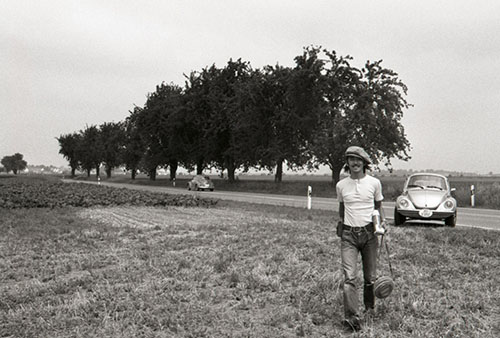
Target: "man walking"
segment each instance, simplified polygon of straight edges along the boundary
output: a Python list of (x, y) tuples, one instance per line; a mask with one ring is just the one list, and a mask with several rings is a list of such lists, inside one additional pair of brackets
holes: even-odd
[(341, 255), (344, 278), (343, 292), (344, 296), (344, 312), (345, 318), (343, 322), (347, 328), (357, 331), (361, 329), (358, 301), (358, 295), (356, 290), (357, 262), (359, 254), (361, 254), (364, 280), (363, 297), (366, 315), (374, 315), (375, 301), (374, 286), (376, 278), (376, 267), (378, 240), (375, 234), (372, 219), (375, 209), (380, 212), (382, 227), (386, 227), (384, 214), (381, 205), (383, 199), (381, 183), (378, 179), (367, 174), (365, 170), (370, 169), (371, 160), (363, 147), (351, 146), (345, 151), (346, 163), (344, 169), (351, 175), (339, 181), (336, 186), (337, 197), (339, 201), (339, 210), (340, 220), (338, 226), (337, 233), (341, 238)]

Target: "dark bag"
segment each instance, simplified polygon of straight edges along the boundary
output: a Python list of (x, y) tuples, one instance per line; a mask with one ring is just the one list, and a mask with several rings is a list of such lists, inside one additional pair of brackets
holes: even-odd
[(337, 224), (336, 233), (338, 237), (342, 237), (343, 229), (343, 222), (339, 221)]

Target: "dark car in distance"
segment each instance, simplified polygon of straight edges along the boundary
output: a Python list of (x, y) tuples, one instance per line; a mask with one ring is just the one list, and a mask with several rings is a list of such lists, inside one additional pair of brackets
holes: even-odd
[(187, 184), (187, 189), (189, 190), (198, 191), (202, 191), (207, 190), (214, 191), (215, 187), (213, 182), (210, 178), (209, 176), (203, 175), (195, 175)]

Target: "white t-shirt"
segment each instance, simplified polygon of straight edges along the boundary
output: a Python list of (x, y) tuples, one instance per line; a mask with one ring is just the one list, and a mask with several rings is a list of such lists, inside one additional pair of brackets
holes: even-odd
[(374, 201), (383, 201), (382, 188), (381, 183), (377, 178), (367, 175), (366, 175), (361, 179), (354, 179), (347, 177), (339, 181), (336, 186), (337, 197), (339, 202), (343, 202), (345, 208), (344, 223), (349, 226), (358, 227), (365, 226), (371, 222), (374, 209)]

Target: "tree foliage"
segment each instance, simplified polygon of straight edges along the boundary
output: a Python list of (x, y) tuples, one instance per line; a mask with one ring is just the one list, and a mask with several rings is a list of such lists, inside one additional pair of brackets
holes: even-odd
[(142, 143), (145, 147), (145, 152), (142, 161), (142, 169), (146, 171), (153, 181), (156, 177), (156, 168), (172, 166), (177, 169), (178, 158), (182, 156), (182, 147), (178, 142), (178, 135), (175, 131), (183, 128), (177, 124), (179, 116), (178, 112), (180, 109), (182, 90), (178, 85), (161, 83), (163, 84), (157, 86), (155, 92), (149, 94), (145, 105), (143, 109), (137, 111), (136, 122), (136, 127)]
[(103, 161), (103, 155), (104, 153), (103, 144), (100, 131), (98, 127), (94, 125), (90, 126), (86, 126), (86, 128), (80, 131), (81, 137), (81, 142), (77, 150), (79, 160), (81, 168), (87, 172), (87, 176), (89, 177), (92, 169), (96, 169), (96, 177), (98, 178), (100, 175), (100, 167)]
[(360, 70), (351, 66), (349, 62), (352, 58), (339, 56), (334, 52), (324, 51), (328, 58), (327, 67), (325, 74), (325, 108), (321, 113), (320, 123), (310, 148), (317, 164), (324, 164), (329, 166), (332, 171), (332, 178), (334, 183), (339, 180), (340, 173), (345, 162), (344, 153), (346, 148), (351, 145), (358, 145), (364, 147), (371, 156), (375, 166), (385, 160), (385, 165), (390, 167), (390, 158), (395, 157), (405, 160), (409, 158), (408, 153), (410, 146), (405, 134), (401, 121), (403, 110), (410, 106), (404, 98), (408, 89), (392, 70), (386, 69), (381, 66), (382, 61), (372, 62), (366, 62), (365, 67)]
[(79, 168), (80, 164), (78, 153), (79, 146), (81, 143), (81, 135), (75, 132), (74, 133), (66, 134), (62, 135), (56, 139), (58, 140), (60, 147), (59, 153), (63, 155), (68, 161), (71, 169), (71, 177), (75, 177), (75, 171)]
[(137, 124), (138, 118), (142, 109), (136, 106), (133, 111), (129, 111), (130, 115), (125, 119), (124, 126), (125, 131), (124, 148), (122, 154), (122, 160), (126, 170), (130, 170), (132, 179), (135, 179), (140, 166), (141, 161), (144, 156), (146, 150), (146, 146), (141, 138), (140, 131)]
[(1, 163), (5, 169), (7, 173), (11, 171), (16, 175), (21, 171), (26, 169), (27, 167), (27, 162), (23, 159), (23, 155), (19, 153), (15, 153), (14, 155), (8, 156), (4, 156), (1, 161)]
[(251, 68), (248, 62), (239, 59), (235, 61), (229, 60), (224, 68), (218, 69), (214, 66), (207, 70), (211, 80), (208, 93), (208, 102), (210, 115), (206, 125), (204, 137), (209, 146), (206, 150), (206, 152), (212, 163), (218, 168), (227, 170), (229, 180), (234, 180), (235, 170), (239, 168), (244, 162), (245, 154), (240, 146), (244, 140), (239, 137), (238, 132), (241, 119), (241, 113), (240, 109), (242, 100), (240, 88), (251, 78)]
[(381, 61), (367, 61), (361, 70), (351, 65), (353, 59), (319, 47), (310, 46), (303, 49), (302, 53), (294, 58), (295, 64), (292, 68), (276, 65), (253, 70), (249, 62), (231, 59), (221, 69), (215, 65), (190, 73), (183, 88), (171, 83), (157, 84), (155, 92), (149, 93), (143, 107), (136, 106), (124, 122), (103, 124), (99, 127), (91, 126), (80, 132), (59, 136), (60, 152), (69, 162), (72, 168), (80, 167), (89, 173), (95, 167), (99, 176), (99, 164), (104, 163), (109, 177), (112, 168), (123, 165), (132, 172), (133, 179), (138, 169), (147, 172), (151, 179), (155, 179), (157, 168), (170, 168), (170, 176), (173, 180), (179, 164), (200, 174), (207, 168), (227, 170), (229, 181), (235, 180), (235, 171), (253, 168), (275, 170), (275, 182), (281, 182), (285, 163), (290, 169), (313, 169), (326, 164), (331, 169), (333, 182), (337, 181), (345, 161), (344, 152), (349, 145), (360, 145), (370, 153), (375, 166), (382, 164), (390, 168), (392, 158), (408, 160), (410, 147), (401, 122), (404, 111), (411, 106), (406, 100), (407, 88), (394, 71), (383, 67)]
[(113, 169), (123, 163), (123, 159), (125, 143), (125, 131), (123, 122), (113, 123), (115, 122), (107, 122), (99, 125), (100, 138), (102, 141), (102, 160), (105, 166), (106, 176), (110, 178)]

